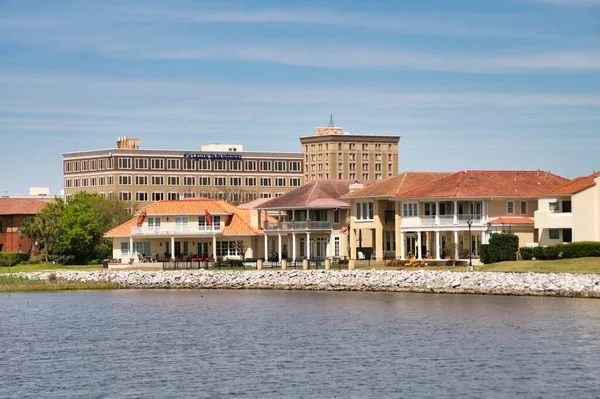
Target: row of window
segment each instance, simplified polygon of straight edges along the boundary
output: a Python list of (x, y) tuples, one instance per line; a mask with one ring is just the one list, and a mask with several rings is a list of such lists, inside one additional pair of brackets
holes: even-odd
[[(369, 153), (355, 154), (357, 153), (348, 153), (347, 161), (355, 162), (358, 158), (364, 162), (369, 162), (372, 160), (370, 158), (371, 154)], [(323, 160), (327, 161), (329, 158), (329, 154), (305, 154), (305, 162), (322, 162)], [(374, 154), (374, 160), (377, 162), (382, 162), (384, 158), (383, 155), (378, 153), (379, 154)], [(344, 153), (337, 153), (337, 161), (344, 161)], [(393, 154), (388, 154), (387, 159), (389, 163), (393, 162), (394, 156)], [(357, 155), (362, 155), (359, 157)]]
[[(318, 148), (318, 151), (329, 150), (329, 143), (320, 143), (318, 144), (308, 144), (304, 145), (304, 152), (315, 152)], [(359, 146), (363, 151), (368, 151), (372, 150), (376, 151), (380, 151), (384, 148), (382, 144), (374, 144), (364, 143)], [(336, 145), (337, 150), (344, 150), (342, 149), (355, 150), (357, 149), (356, 143), (337, 143), (337, 147)], [(393, 148), (393, 144), (387, 144), (387, 150), (392, 152)]]
[[(157, 170), (165, 170), (165, 165), (167, 170), (206, 170), (229, 171), (250, 171), (301, 172), (302, 168), (301, 161), (244, 160), (180, 159), (144, 158), (126, 158), (122, 157), (117, 160), (118, 169)], [(107, 159), (72, 161), (68, 161), (64, 163), (64, 169), (65, 173), (114, 169), (114, 158)]]
[[(469, 214), (481, 215), (481, 202), (470, 202), (466, 204), (459, 202), (457, 213), (461, 215), (465, 213), (464, 205), (467, 205)], [(404, 203), (402, 215), (405, 217), (419, 216), (418, 207), (418, 203)], [(438, 210), (436, 208), (436, 203), (423, 203), (423, 216), (434, 216), (438, 214)], [(439, 215), (447, 215), (452, 214), (451, 206), (447, 203), (439, 202)], [(515, 201), (507, 201), (507, 215), (515, 215)], [(520, 215), (528, 215), (528, 207), (526, 201), (520, 201)]]
[[(323, 163), (314, 163), (312, 164), (305, 164), (305, 172), (313, 171), (329, 171), (329, 163), (321, 164)], [(371, 163), (360, 163), (360, 169), (367, 172), (371, 170)], [(353, 162), (348, 163), (348, 171), (357, 171), (357, 164)], [(381, 172), (382, 170), (382, 163), (374, 163), (374, 170)], [(337, 170), (340, 171), (344, 169), (344, 164), (341, 162), (337, 164)], [(388, 166), (388, 170), (392, 170), (394, 165), (390, 163)]]
[[(365, 180), (371, 180), (370, 173), (365, 173), (359, 174), (351, 172), (347, 174), (347, 178), (343, 175), (345, 174), (341, 172), (337, 174), (337, 179), (345, 179), (356, 180), (360, 175), (360, 179)], [(305, 179), (307, 182), (319, 179), (329, 179), (335, 177), (330, 177), (330, 173), (326, 172), (327, 173), (319, 173), (305, 174)], [(374, 180), (383, 180), (383, 174), (381, 173), (374, 173)], [(393, 176), (392, 172), (387, 173), (387, 178), (388, 178)], [(335, 176), (333, 173), (331, 176)]]
[[(218, 192), (175, 192), (132, 192), (120, 191), (116, 197), (123, 201), (152, 202), (164, 200), (178, 200), (182, 198), (197, 198), (220, 199), (235, 203), (254, 201), (258, 198), (267, 198), (278, 197), (284, 194), (283, 192), (272, 193), (268, 192)], [(111, 199), (114, 197), (112, 192), (104, 193), (98, 193), (101, 197)], [(67, 195), (67, 201), (71, 196)]]
[[(148, 176), (140, 175), (136, 176), (126, 175), (120, 175), (118, 178), (118, 185), (149, 185), (160, 186), (164, 185), (175, 186), (179, 186), (183, 184), (185, 186), (228, 186), (245, 186), (252, 187), (256, 186), (267, 187), (275, 186), (276, 187), (300, 187), (302, 178), (296, 177), (287, 178), (283, 177), (263, 177), (259, 178), (253, 177), (228, 177), (218, 176), (214, 177), (208, 176), (165, 176)], [(98, 177), (65, 179), (65, 187), (69, 188), (101, 186), (114, 184), (114, 176), (106, 176), (104, 177)]]

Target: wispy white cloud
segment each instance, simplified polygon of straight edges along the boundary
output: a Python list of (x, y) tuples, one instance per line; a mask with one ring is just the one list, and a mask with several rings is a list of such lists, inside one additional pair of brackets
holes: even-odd
[(543, 3), (555, 5), (566, 6), (573, 6), (577, 7), (582, 6), (600, 6), (600, 0), (527, 0), (530, 2)]

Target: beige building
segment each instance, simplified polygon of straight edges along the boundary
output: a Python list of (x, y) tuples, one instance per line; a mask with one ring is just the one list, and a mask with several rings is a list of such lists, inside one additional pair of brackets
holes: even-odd
[(303, 184), (303, 157), (301, 153), (272, 152), (252, 152), (244, 151), (241, 145), (216, 144), (203, 146), (201, 151), (189, 150), (148, 150), (140, 149), (138, 139), (121, 137), (117, 141), (117, 148), (67, 153), (63, 154), (64, 193), (67, 199), (76, 192), (83, 191), (98, 193), (104, 197), (136, 202), (142, 206), (155, 201), (179, 199), (186, 197), (224, 199), (232, 203), (251, 201), (258, 198), (269, 198), (278, 196)]
[[(495, 171), (467, 170), (443, 176), (407, 190), (400, 188), (398, 193), (390, 197), (375, 197), (367, 192), (371, 187), (352, 194), (350, 244), (353, 252), (359, 245), (356, 238), (358, 229), (371, 229), (375, 237), (373, 251), (377, 260), (393, 257), (400, 259), (409, 257), (441, 259), (445, 257), (468, 257), (470, 251), (472, 256), (479, 257), (479, 245), (487, 243), (491, 232), (511, 232), (517, 235), (521, 246), (538, 242), (533, 218), (538, 205), (538, 196), (567, 182), (565, 178), (547, 172), (535, 171)], [(455, 254), (448, 253), (448, 248), (454, 248)], [(395, 234), (391, 235), (392, 227)], [(385, 185), (386, 181), (379, 184)]]
[(541, 195), (538, 201), (538, 209), (535, 213), (535, 226), (539, 232), (539, 244), (543, 246), (569, 242), (586, 241), (600, 241), (600, 172), (591, 175), (577, 178), (565, 184), (555, 188)]
[(400, 136), (355, 135), (343, 132), (341, 127), (318, 127), (314, 136), (300, 138), (304, 160), (304, 180), (308, 182), (321, 179), (379, 180), (383, 180), (398, 174), (398, 149)]

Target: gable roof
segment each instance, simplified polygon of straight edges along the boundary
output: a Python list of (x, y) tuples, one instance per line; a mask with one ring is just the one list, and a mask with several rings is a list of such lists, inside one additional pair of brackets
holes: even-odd
[[(223, 200), (201, 199), (185, 199), (183, 200), (164, 200), (153, 203), (139, 210), (134, 218), (112, 229), (105, 233), (104, 237), (129, 236), (131, 231), (131, 227), (137, 226), (140, 220), (149, 216), (160, 215), (203, 215), (207, 212), (212, 215), (231, 215), (224, 227), (223, 234), (230, 235), (257, 234), (263, 230), (252, 227), (250, 222), (251, 216), (251, 210), (241, 209)], [(269, 221), (275, 221), (275, 218), (269, 217)]]
[[(357, 182), (356, 180), (348, 179), (321, 179), (313, 181), (268, 201), (257, 207), (261, 209), (281, 209), (304, 208), (322, 208), (349, 207), (349, 201), (340, 197), (348, 193), (350, 189), (350, 185)], [(372, 181), (358, 181), (363, 184), (372, 184)]]
[(487, 197), (536, 197), (552, 188), (565, 183), (569, 179), (543, 171), (480, 170), (463, 170), (394, 196), (393, 199), (412, 198), (434, 198)]
[(23, 198), (0, 198), (0, 215), (35, 215), (41, 211), (47, 204), (47, 202), (42, 200), (37, 199)]
[(389, 178), (385, 180), (377, 182), (369, 186), (351, 193), (344, 195), (343, 198), (351, 199), (356, 198), (391, 197), (393, 196), (446, 176), (452, 174), (452, 172), (405, 172)]
[(582, 176), (574, 179), (566, 183), (559, 186), (553, 188), (543, 194), (544, 195), (570, 195), (575, 194), (587, 189), (596, 185), (595, 180), (598, 177), (600, 177), (600, 172), (597, 172), (587, 176)]

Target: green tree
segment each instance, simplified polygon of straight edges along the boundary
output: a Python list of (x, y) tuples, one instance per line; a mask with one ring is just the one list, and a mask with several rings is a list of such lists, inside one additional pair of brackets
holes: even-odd
[(21, 239), (28, 238), (30, 239), (30, 244), (29, 253), (33, 257), (36, 244), (40, 238), (40, 231), (39, 218), (36, 216), (31, 216), (24, 220), (19, 228), (18, 234)]

